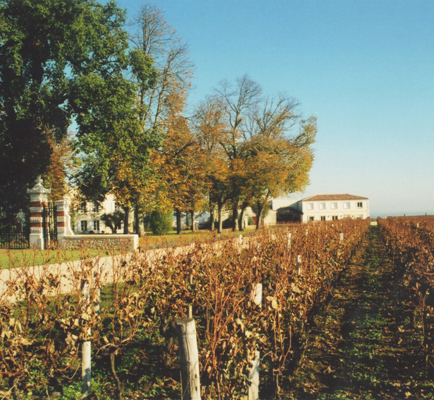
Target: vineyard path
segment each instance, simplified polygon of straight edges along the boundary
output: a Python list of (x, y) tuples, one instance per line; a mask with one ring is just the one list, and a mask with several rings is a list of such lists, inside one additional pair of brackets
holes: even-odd
[(373, 225), (358, 253), (344, 272), (333, 290), (331, 301), (319, 316), (310, 334), (308, 349), (296, 375), (288, 381), (288, 398), (300, 400), (323, 399), (377, 399), (381, 400), (412, 399), (434, 399), (434, 380), (427, 377), (421, 343), (420, 329), (415, 329), (412, 322), (413, 310), (410, 305), (398, 298), (398, 289), (402, 284), (398, 276), (394, 274), (391, 261), (388, 257), (377, 227)]

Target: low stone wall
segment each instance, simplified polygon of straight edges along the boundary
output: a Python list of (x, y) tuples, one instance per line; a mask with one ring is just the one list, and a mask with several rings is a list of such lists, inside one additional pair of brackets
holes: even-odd
[(60, 241), (61, 247), (66, 250), (79, 250), (84, 247), (90, 250), (120, 250), (135, 251), (138, 247), (138, 235), (132, 234), (105, 234), (103, 235), (93, 234), (83, 235), (64, 236)]

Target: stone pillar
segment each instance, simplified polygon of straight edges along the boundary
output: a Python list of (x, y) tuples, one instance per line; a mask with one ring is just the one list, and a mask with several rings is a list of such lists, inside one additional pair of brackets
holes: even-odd
[(60, 200), (55, 202), (57, 213), (57, 234), (58, 242), (62, 248), (63, 246), (65, 236), (70, 236), (74, 235), (74, 234), (71, 228), (70, 221), (69, 209), (70, 205), (70, 201), (66, 200)]
[(43, 185), (42, 177), (38, 177), (33, 188), (27, 190), (27, 193), (30, 194), (30, 238), (29, 240), (31, 248), (44, 249), (45, 247), (43, 229), (43, 207), (48, 205), (48, 194), (51, 193), (51, 189), (46, 189)]

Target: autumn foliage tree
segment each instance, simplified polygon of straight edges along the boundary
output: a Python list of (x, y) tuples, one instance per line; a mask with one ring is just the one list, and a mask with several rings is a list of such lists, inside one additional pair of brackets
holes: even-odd
[[(313, 116), (305, 120), (297, 111), (297, 102), (284, 94), (273, 98), (263, 96), (260, 86), (245, 75), (236, 81), (235, 86), (227, 82), (222, 82), (215, 95), (200, 104), (196, 111), (196, 129), (201, 139), (200, 143), (204, 153), (209, 155), (208, 163), (209, 197), (211, 203), (217, 206), (220, 221), (223, 207), (232, 209), (234, 231), (242, 226), (243, 213), (246, 207), (253, 205), (258, 212), (257, 227), (260, 226), (262, 213), (266, 204), (272, 198), (303, 190), (308, 183), (308, 178), (313, 159), (313, 151), (311, 146), (314, 142), (316, 133), (316, 120)], [(219, 226), (221, 231), (221, 220)]]
[(208, 96), (205, 100), (200, 103), (195, 112), (194, 119), (194, 128), (197, 142), (205, 161), (205, 165), (206, 193), (210, 215), (211, 229), (214, 229), (214, 220), (215, 212), (217, 212), (218, 224), (218, 232), (221, 233), (222, 229), (222, 212), (224, 207), (230, 199), (230, 170), (229, 165), (225, 151), (221, 143), (225, 140), (227, 128), (222, 105), (219, 99), (214, 96)]
[(168, 96), (169, 112), (165, 123), (167, 131), (163, 144), (161, 153), (163, 162), (162, 167), (162, 171), (168, 192), (167, 197), (171, 204), (171, 208), (175, 211), (177, 223), (177, 232), (180, 233), (181, 227), (181, 213), (185, 212), (191, 214), (192, 220), (192, 226), (194, 230), (194, 213), (202, 208), (205, 199), (204, 195), (205, 187), (204, 172), (205, 164), (205, 160), (198, 144), (197, 139), (190, 129), (190, 125), (187, 119), (182, 113), (185, 106), (185, 98), (181, 93)]

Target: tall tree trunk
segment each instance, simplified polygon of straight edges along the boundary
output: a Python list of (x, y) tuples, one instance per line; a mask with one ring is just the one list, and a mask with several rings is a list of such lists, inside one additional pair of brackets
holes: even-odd
[(139, 211), (139, 199), (137, 198), (135, 203), (134, 212), (135, 227), (134, 230), (136, 234), (140, 237), (144, 236), (144, 232), (143, 225), (141, 222), (141, 215)]
[(261, 226), (262, 222), (262, 215), (264, 207), (263, 203), (257, 202), (257, 214), (256, 227), (257, 231)]
[(194, 210), (191, 210), (190, 212), (191, 218), (192, 228), (192, 232), (195, 232), (195, 221)]
[(215, 230), (215, 207), (213, 204), (210, 208), (210, 221), (211, 225), (210, 230), (213, 231)]
[(238, 226), (240, 231), (243, 231), (244, 230), (244, 226), (243, 222), (244, 214), (245, 209), (241, 209), (241, 211), (238, 218)]
[(181, 216), (181, 211), (177, 208), (175, 209), (176, 217), (176, 226), (177, 234), (179, 235), (181, 232), (181, 227), (182, 223)]
[(233, 231), (236, 232), (239, 230), (238, 227), (238, 202), (236, 202), (236, 203), (233, 207)]
[(222, 216), (222, 212), (223, 204), (218, 204), (218, 233), (221, 233), (222, 231), (222, 223), (223, 225)]
[(124, 234), (128, 234), (129, 232), (129, 218), (130, 208), (128, 207), (124, 207), (124, 227), (123, 232)]

